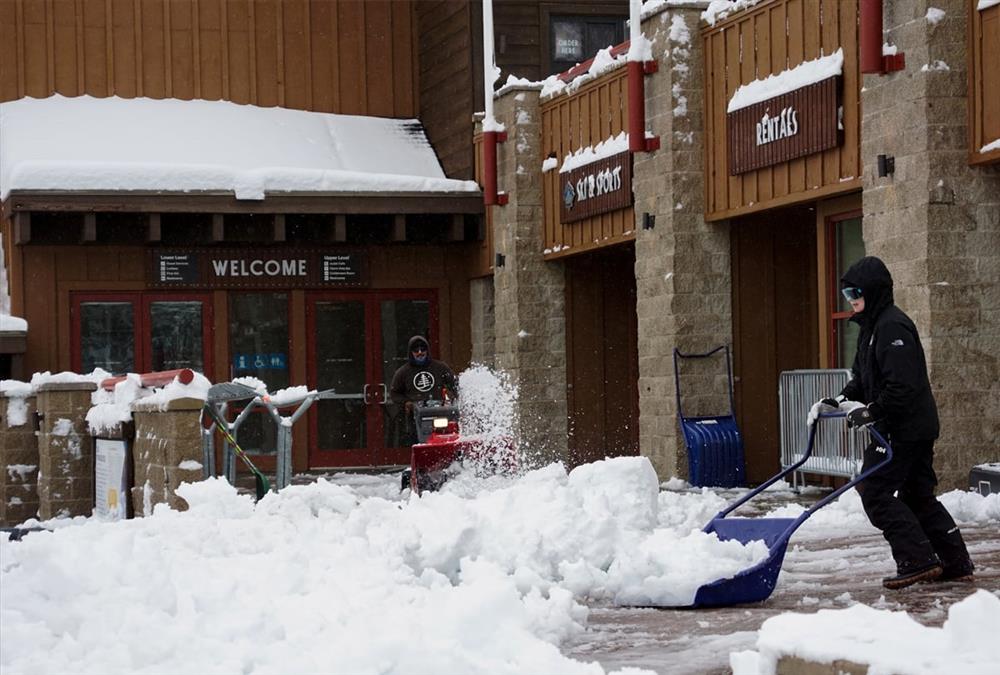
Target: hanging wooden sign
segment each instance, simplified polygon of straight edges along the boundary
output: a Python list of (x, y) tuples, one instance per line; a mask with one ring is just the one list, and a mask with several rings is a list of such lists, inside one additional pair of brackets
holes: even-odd
[(729, 175), (736, 175), (836, 147), (843, 143), (842, 102), (842, 76), (834, 76), (752, 105), (727, 113)]
[(576, 169), (560, 174), (561, 196), (560, 219), (562, 223), (572, 223), (592, 216), (630, 207), (633, 203), (632, 180), (632, 157), (630, 152), (626, 151), (602, 159), (596, 160)]

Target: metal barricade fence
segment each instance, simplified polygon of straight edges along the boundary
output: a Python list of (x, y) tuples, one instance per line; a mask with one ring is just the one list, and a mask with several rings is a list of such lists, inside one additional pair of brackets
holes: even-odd
[[(808, 439), (807, 417), (810, 409), (815, 402), (825, 397), (836, 396), (850, 379), (850, 369), (825, 369), (821, 370), (799, 370), (785, 371), (780, 374), (779, 389), (781, 460), (783, 468), (792, 465), (800, 459), (806, 447)], [(863, 460), (863, 453), (867, 443), (867, 434), (849, 429), (844, 424), (821, 424), (817, 431), (812, 455), (797, 473), (804, 472), (852, 478), (860, 473)]]

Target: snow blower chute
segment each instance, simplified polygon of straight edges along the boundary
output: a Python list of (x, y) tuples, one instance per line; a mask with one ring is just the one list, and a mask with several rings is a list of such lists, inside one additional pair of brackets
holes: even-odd
[(819, 419), (811, 426), (806, 450), (800, 460), (777, 474), (718, 513), (702, 531), (709, 533), (715, 532), (721, 540), (735, 540), (744, 544), (762, 539), (768, 547), (768, 556), (757, 565), (741, 571), (732, 577), (718, 580), (702, 585), (696, 592), (692, 607), (718, 607), (763, 601), (769, 597), (775, 587), (789, 540), (797, 528), (816, 511), (835, 500), (842, 494), (888, 463), (892, 457), (892, 448), (885, 438), (872, 426), (866, 428), (877, 446), (885, 449), (885, 458), (828, 495), (796, 518), (735, 518), (728, 515), (785, 476), (796, 470), (808, 460), (812, 452), (818, 425), (825, 420), (847, 417), (845, 412), (819, 413)]

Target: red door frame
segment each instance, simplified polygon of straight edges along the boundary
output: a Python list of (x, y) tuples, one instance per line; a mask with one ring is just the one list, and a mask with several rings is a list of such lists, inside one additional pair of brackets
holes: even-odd
[(851, 364), (838, 364), (839, 358), (839, 334), (837, 322), (843, 319), (849, 319), (853, 314), (852, 310), (838, 311), (840, 304), (840, 281), (837, 271), (837, 223), (855, 218), (863, 217), (863, 210), (858, 209), (826, 216), (825, 222), (828, 304), (828, 335), (829, 343), (827, 368), (850, 368)]
[(342, 291), (308, 291), (305, 297), (307, 364), (307, 382), (311, 389), (317, 388), (317, 347), (315, 338), (316, 302), (361, 302), (364, 308), (365, 328), (365, 383), (372, 395), (366, 398), (366, 427), (367, 447), (348, 450), (325, 450), (319, 447), (317, 409), (309, 411), (309, 468), (382, 466), (409, 463), (410, 448), (396, 449), (385, 449), (382, 406), (384, 402), (382, 384), (387, 398), (390, 382), (382, 382), (382, 362), (381, 303), (387, 300), (425, 300), (429, 302), (429, 340), (433, 349), (437, 343), (439, 318), (437, 293), (436, 289), (403, 289), (398, 290)]
[(81, 315), (81, 304), (88, 302), (126, 302), (132, 304), (133, 310), (134, 371), (148, 372), (151, 367), (147, 342), (151, 337), (151, 323), (149, 315), (150, 303), (158, 301), (202, 301), (202, 341), (204, 374), (214, 373), (213, 307), (212, 294), (205, 292), (164, 292), (148, 293), (141, 291), (122, 292), (74, 291), (70, 293), (71, 315), (71, 369), (75, 372), (80, 372), (82, 361), (80, 321)]

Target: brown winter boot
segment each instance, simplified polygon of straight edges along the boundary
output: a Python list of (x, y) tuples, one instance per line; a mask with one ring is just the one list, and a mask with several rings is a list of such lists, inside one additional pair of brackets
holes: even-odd
[(919, 567), (906, 569), (898, 569), (896, 576), (883, 578), (882, 582), (884, 587), (890, 589), (895, 590), (904, 588), (919, 582), (935, 580), (941, 576), (944, 570), (940, 563), (934, 562)]

